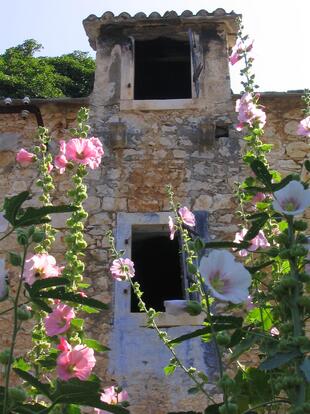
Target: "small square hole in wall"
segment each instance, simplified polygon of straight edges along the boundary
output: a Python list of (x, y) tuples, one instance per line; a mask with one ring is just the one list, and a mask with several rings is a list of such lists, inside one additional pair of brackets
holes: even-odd
[[(144, 293), (143, 300), (148, 308), (151, 307), (158, 311), (164, 311), (164, 306), (163, 304), (165, 300), (179, 299), (183, 299), (184, 295), (181, 266), (180, 248), (177, 236), (173, 241), (170, 240), (167, 226), (157, 225), (147, 225), (143, 226), (132, 226), (132, 259), (135, 264), (135, 280), (141, 285), (141, 289)], [(137, 297), (132, 292), (131, 297), (131, 312), (139, 312)]]
[(135, 40), (135, 52), (134, 97), (135, 100), (178, 99), (188, 99), (192, 98), (191, 64), (190, 45), (188, 40), (177, 40), (164, 37), (160, 37), (152, 40)]

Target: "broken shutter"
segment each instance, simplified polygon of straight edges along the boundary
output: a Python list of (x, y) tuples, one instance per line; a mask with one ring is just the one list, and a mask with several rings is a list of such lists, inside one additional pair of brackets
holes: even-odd
[(199, 78), (203, 68), (203, 54), (198, 45), (195, 38), (195, 35), (191, 29), (188, 30), (188, 31), (190, 47), (192, 60), (193, 70), (193, 80), (195, 87), (196, 97), (198, 97), (200, 92)]
[[(204, 242), (208, 241), (208, 211), (194, 211), (196, 221), (196, 225), (194, 229), (197, 234)], [(190, 285), (192, 281), (192, 277), (187, 268), (186, 258), (186, 254), (184, 253), (182, 248), (181, 261), (183, 272), (183, 287), (185, 294), (185, 299), (199, 300), (198, 293), (189, 293), (187, 290)], [(201, 256), (197, 260), (196, 266), (198, 266)], [(180, 246), (182, 247), (182, 242), (180, 239)]]

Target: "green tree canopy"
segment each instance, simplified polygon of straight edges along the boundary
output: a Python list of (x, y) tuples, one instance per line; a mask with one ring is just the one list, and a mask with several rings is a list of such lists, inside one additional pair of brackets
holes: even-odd
[(77, 51), (57, 57), (35, 57), (34, 54), (42, 49), (42, 45), (33, 39), (28, 39), (20, 45), (7, 49), (0, 57), (0, 96), (4, 97), (21, 98), (28, 96), (33, 98), (74, 97), (88, 96), (91, 93), (93, 85), (95, 66), (95, 61), (85, 52)]

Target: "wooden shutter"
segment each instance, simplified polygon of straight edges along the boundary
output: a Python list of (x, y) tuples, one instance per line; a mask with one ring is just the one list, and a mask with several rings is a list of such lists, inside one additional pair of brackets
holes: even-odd
[(199, 79), (201, 73), (203, 68), (203, 53), (196, 40), (195, 35), (191, 29), (189, 29), (188, 32), (190, 47), (192, 60), (193, 70), (193, 82), (195, 86), (196, 97), (199, 97), (200, 90)]

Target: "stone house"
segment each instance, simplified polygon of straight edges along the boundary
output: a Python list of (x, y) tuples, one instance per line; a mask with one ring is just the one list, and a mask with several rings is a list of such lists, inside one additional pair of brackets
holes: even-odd
[[(181, 373), (166, 378), (162, 371), (170, 356), (153, 332), (146, 327), (145, 315), (139, 313), (127, 282), (114, 284), (107, 271), (108, 265), (106, 231), (114, 228), (118, 247), (137, 263), (137, 277), (146, 293), (147, 304), (163, 312), (158, 324), (166, 329), (171, 337), (195, 330), (201, 323), (200, 317), (172, 316), (165, 312), (164, 300), (186, 298), (187, 279), (183, 264), (178, 257), (178, 242), (169, 242), (167, 224), (169, 208), (165, 185), (171, 184), (177, 200), (196, 212), (199, 233), (206, 239), (229, 239), (238, 229), (235, 213), (234, 182), (240, 180), (244, 174), (241, 161), (242, 145), (240, 134), (235, 131), (236, 116), (234, 110), (236, 97), (231, 93), (228, 60), (228, 53), (236, 38), (236, 14), (217, 9), (212, 13), (202, 10), (194, 15), (188, 10), (179, 15), (174, 12), (130, 15), (124, 12), (117, 17), (108, 11), (99, 18), (91, 14), (83, 23), (91, 45), (96, 51), (96, 71), (94, 89), (90, 97), (81, 99), (32, 100), (29, 104), (14, 99), (10, 107), (0, 102), (0, 163), (2, 194), (12, 195), (29, 188), (36, 193), (34, 170), (15, 166), (15, 151), (20, 147), (31, 148), (37, 123), (45, 124), (57, 141), (74, 125), (76, 111), (81, 106), (88, 106), (93, 135), (100, 137), (106, 149), (101, 169), (91, 171), (88, 177), (89, 195), (85, 208), (90, 212), (87, 222), (87, 239), (88, 243), (86, 280), (91, 283), (89, 295), (111, 303), (110, 312), (89, 317), (87, 323), (90, 335), (112, 348), (107, 357), (98, 357), (97, 371), (107, 385), (114, 381), (129, 391), (132, 414), (163, 414), (203, 409), (207, 403), (201, 398), (187, 394), (191, 382)], [(296, 135), (297, 124), (302, 115), (299, 92), (277, 93), (262, 93), (262, 102), (266, 107), (268, 120), (265, 137), (275, 148), (271, 156), (272, 165), (285, 174), (299, 170), (307, 152), (307, 143)], [(195, 339), (184, 343), (177, 348), (186, 365), (197, 366), (211, 377), (210, 391), (217, 394), (211, 378), (217, 369), (212, 346)], [(56, 216), (53, 223), (59, 230), (54, 252), (62, 260), (65, 216)], [(63, 176), (57, 178), (56, 200), (64, 201), (68, 183)], [(6, 251), (15, 247), (13, 236), (0, 251), (3, 261)], [(4, 320), (3, 344), (8, 340), (10, 320)], [(27, 335), (18, 344), (20, 351), (24, 348)]]

